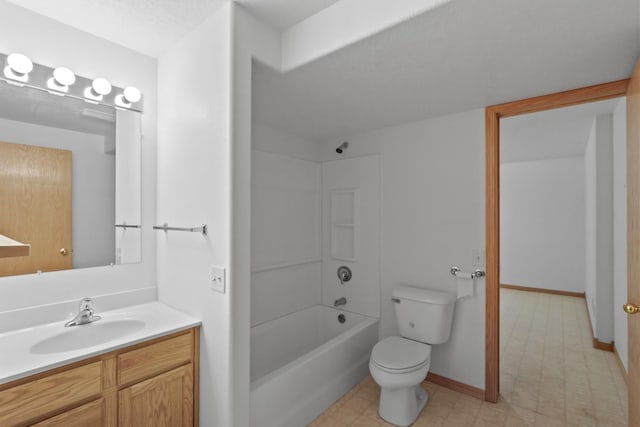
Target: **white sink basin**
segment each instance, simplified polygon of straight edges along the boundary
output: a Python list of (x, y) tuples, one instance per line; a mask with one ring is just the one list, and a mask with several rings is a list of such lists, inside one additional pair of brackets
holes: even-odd
[(30, 348), (31, 354), (46, 354), (59, 353), (82, 349), (105, 343), (134, 333), (144, 328), (146, 324), (143, 320), (128, 319), (108, 320), (103, 319), (89, 324), (69, 327), (62, 332), (35, 343)]

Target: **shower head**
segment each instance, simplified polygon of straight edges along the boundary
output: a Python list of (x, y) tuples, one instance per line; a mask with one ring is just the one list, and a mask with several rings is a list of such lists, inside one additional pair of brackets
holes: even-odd
[(344, 150), (345, 150), (348, 148), (349, 144), (347, 141), (344, 141), (336, 150), (336, 151), (338, 154), (342, 154)]

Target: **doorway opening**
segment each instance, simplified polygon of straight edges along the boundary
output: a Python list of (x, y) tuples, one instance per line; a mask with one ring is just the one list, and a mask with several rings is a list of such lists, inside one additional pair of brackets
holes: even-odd
[(485, 400), (497, 403), (500, 390), (500, 242), (500, 120), (504, 118), (609, 99), (626, 96), (629, 79), (609, 83), (512, 102), (486, 107), (486, 345)]

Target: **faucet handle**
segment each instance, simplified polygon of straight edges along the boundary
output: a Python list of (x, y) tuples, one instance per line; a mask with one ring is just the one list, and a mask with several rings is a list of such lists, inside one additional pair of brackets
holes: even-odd
[(80, 301), (79, 306), (79, 311), (93, 311), (93, 301), (91, 298), (85, 297)]
[(340, 266), (337, 271), (337, 275), (339, 279), (341, 285), (342, 285), (346, 282), (350, 281), (352, 277), (352, 273), (350, 268), (346, 266)]

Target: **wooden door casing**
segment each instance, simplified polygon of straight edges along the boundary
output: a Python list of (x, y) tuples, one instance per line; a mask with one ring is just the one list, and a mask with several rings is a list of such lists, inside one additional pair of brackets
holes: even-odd
[[(627, 301), (640, 305), (640, 59), (635, 67), (627, 92), (627, 250)], [(640, 427), (640, 374), (640, 314), (628, 315), (628, 387), (629, 427)], [(623, 307), (615, 307), (617, 311)]]

